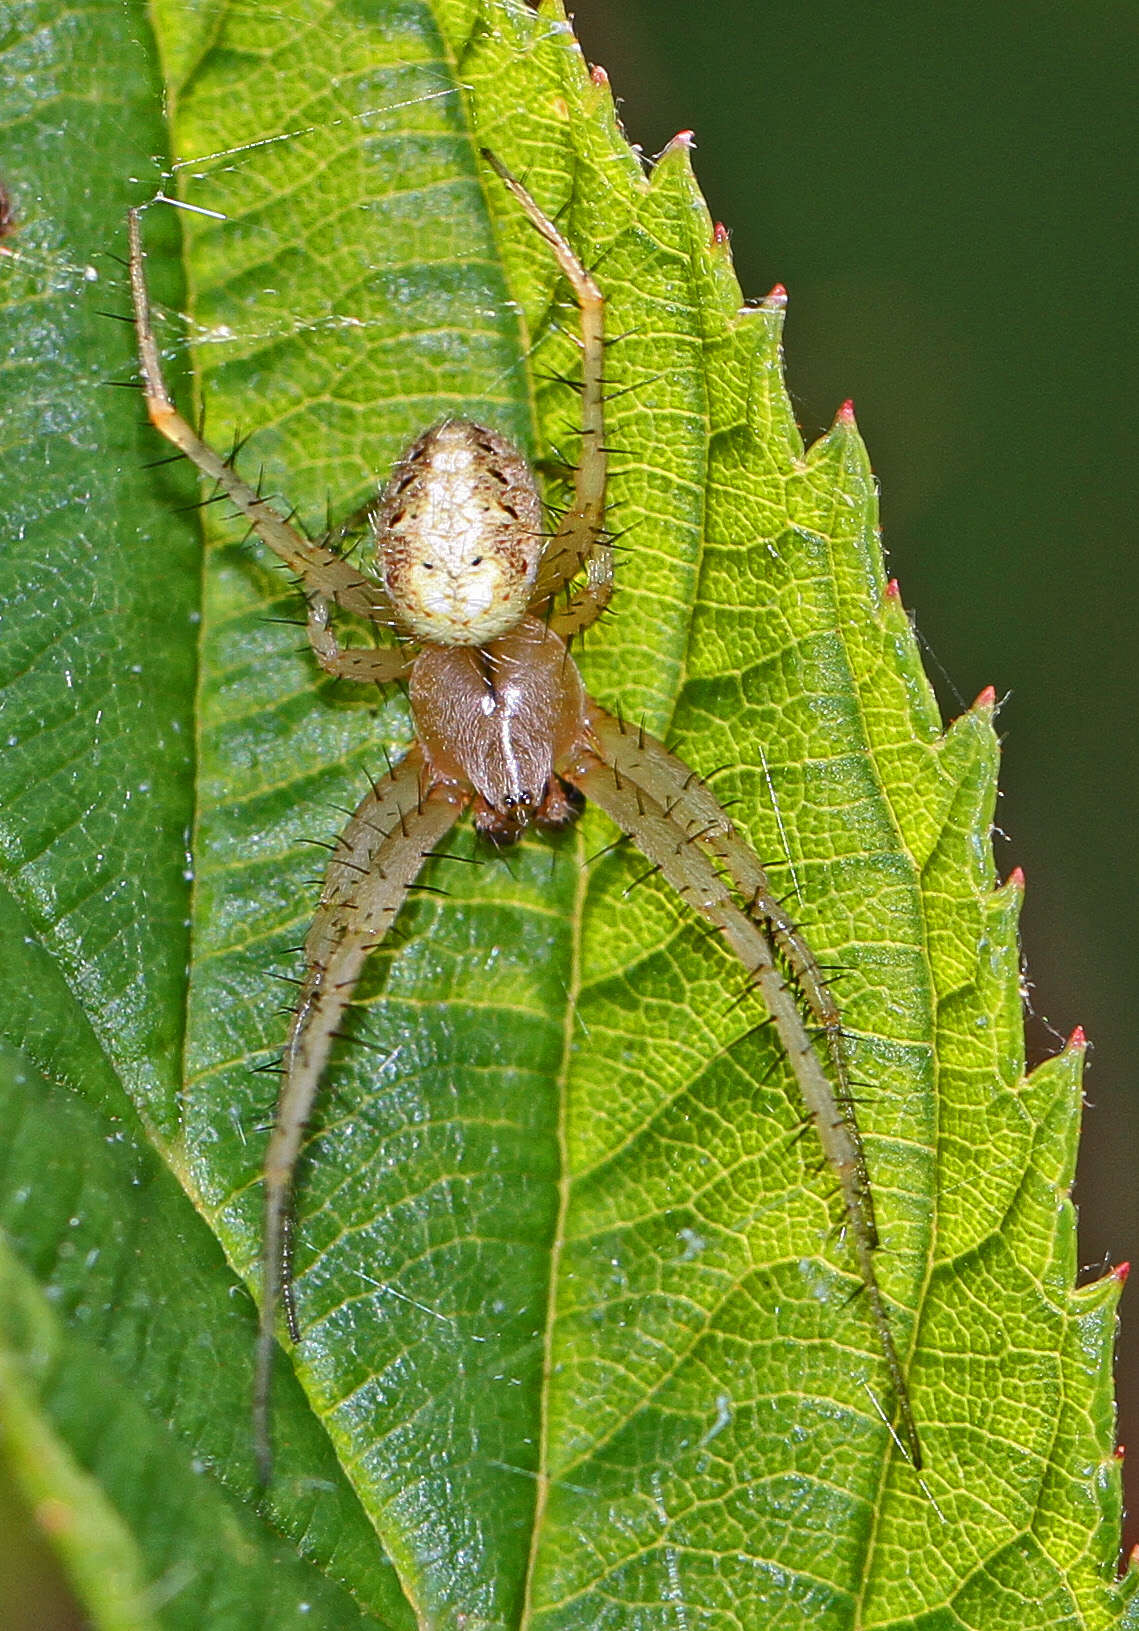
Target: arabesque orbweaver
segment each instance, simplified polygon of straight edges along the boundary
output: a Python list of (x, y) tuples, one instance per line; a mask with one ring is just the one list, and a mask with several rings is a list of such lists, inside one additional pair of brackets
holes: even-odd
[[(365, 961), (386, 934), (428, 856), (469, 806), (478, 831), (503, 844), (532, 824), (558, 828), (572, 819), (578, 794), (597, 803), (686, 901), (724, 937), (767, 1007), (840, 1188), (853, 1249), (892, 1384), (904, 1447), (916, 1469), (922, 1458), (904, 1375), (871, 1255), (878, 1241), (871, 1194), (853, 1107), (839, 1011), (810, 948), (769, 887), (763, 867), (702, 779), (652, 737), (627, 725), (588, 696), (566, 643), (596, 620), (611, 598), (613, 550), (605, 529), (607, 462), (604, 432), (603, 295), (559, 230), (495, 156), (483, 152), (554, 255), (580, 307), (582, 446), (570, 506), (547, 536), (535, 477), (521, 454), (502, 435), (462, 418), (427, 429), (403, 455), (370, 513), (378, 575), (364, 574), (334, 547), (345, 528), (315, 543), (277, 513), (178, 413), (166, 388), (151, 327), (137, 211), (130, 216), (130, 275), (145, 400), (153, 425), (225, 493), (263, 541), (295, 574), (307, 604), (308, 637), (320, 667), (333, 676), (363, 682), (406, 681), (417, 739), (403, 760), (367, 793), (345, 828), (328, 865), (318, 909), (304, 945), (305, 973), (284, 1053), (283, 1081), (265, 1162), (261, 1300), (255, 1387), (255, 1446), (262, 1477), (269, 1474), (268, 1385), (280, 1304), (293, 1341), (300, 1337), (288, 1270), (294, 1177), (305, 1129), (331, 1046)], [(330, 622), (334, 604), (394, 632), (398, 644), (342, 650)], [(801, 1000), (822, 1036), (829, 1075), (800, 1010)]]

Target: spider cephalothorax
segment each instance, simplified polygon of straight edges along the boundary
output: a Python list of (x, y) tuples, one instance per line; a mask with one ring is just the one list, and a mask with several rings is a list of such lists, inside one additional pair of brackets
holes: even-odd
[(480, 647), (426, 645), (413, 663), (408, 683), (412, 714), (430, 775), (475, 790), (474, 821), (479, 830), (493, 838), (510, 838), (530, 822), (556, 826), (568, 820), (572, 809), (558, 780), (591, 745), (585, 711), (586, 697), (579, 673), (562, 640), (539, 618), (527, 616), (510, 632)]
[[(872, 1258), (877, 1232), (837, 1008), (812, 952), (769, 888), (763, 868), (702, 779), (643, 731), (631, 730), (586, 694), (566, 641), (595, 621), (611, 597), (612, 555), (604, 524), (606, 473), (602, 377), (602, 294), (556, 227), (493, 155), (485, 154), (555, 256), (580, 309), (582, 445), (570, 506), (551, 534), (544, 534), (538, 488), (524, 457), (498, 433), (461, 418), (434, 426), (411, 444), (370, 513), (378, 575), (363, 573), (334, 547), (346, 528), (316, 543), (281, 518), (179, 415), (166, 390), (150, 325), (137, 214), (131, 216), (131, 275), (144, 392), (151, 421), (227, 495), (265, 543), (296, 573), (307, 605), (309, 638), (320, 666), (343, 679), (407, 683), (417, 739), (403, 761), (370, 789), (342, 833), (328, 866), (316, 915), (304, 943), (305, 971), (283, 1058), (283, 1082), (266, 1158), (261, 1313), (255, 1392), (256, 1446), (262, 1474), (269, 1474), (268, 1387), (280, 1305), (294, 1340), (299, 1336), (287, 1254), (295, 1169), (307, 1121), (332, 1044), (366, 958), (378, 946), (431, 852), (467, 807), (483, 834), (507, 842), (531, 823), (560, 826), (582, 796), (599, 804), (675, 889), (727, 941), (768, 1010), (842, 1193), (847, 1226), (891, 1381), (905, 1444), (915, 1467), (921, 1459), (904, 1376)], [(397, 633), (399, 644), (342, 650), (330, 622), (334, 604)], [(816, 1050), (801, 1005), (824, 1040), (824, 1056)]]

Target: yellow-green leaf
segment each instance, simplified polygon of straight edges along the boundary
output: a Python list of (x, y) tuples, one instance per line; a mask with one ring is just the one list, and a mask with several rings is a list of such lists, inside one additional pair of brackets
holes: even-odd
[[(1081, 1045), (1024, 1077), (1015, 878), (998, 888), (988, 842), (997, 764), (989, 697), (942, 732), (905, 613), (882, 574), (871, 469), (850, 413), (805, 450), (782, 382), (779, 298), (746, 308), (678, 140), (647, 176), (620, 134), (607, 84), (589, 76), (560, 7), (507, 0), (302, 0), (290, 10), (156, 0), (151, 11), (29, 4), (11, 21), (0, 71), (14, 118), (5, 169), (21, 218), (0, 262), (17, 351), (8, 366), (3, 761), (0, 1029), (6, 1039), (0, 1373), (19, 1394), (5, 1427), (17, 1472), (37, 1456), (35, 1499), (99, 1490), (63, 1558), (95, 1624), (166, 1625), (605, 1628), (1113, 1626), (1135, 1598), (1113, 1584), (1120, 1500), (1109, 1387), (1116, 1279), (1076, 1291), (1071, 1203)], [(262, 1156), (290, 990), (322, 854), (374, 768), (410, 740), (404, 699), (319, 679), (274, 562), (202, 494), (143, 423), (137, 395), (101, 383), (132, 377), (131, 332), (97, 315), (127, 307), (114, 262), (124, 210), (164, 189), (200, 213), (147, 210), (148, 264), (170, 376), (218, 447), (249, 434), (239, 464), (315, 532), (368, 497), (408, 439), (444, 413), (471, 414), (518, 439), (550, 481), (575, 453), (573, 312), (545, 249), (477, 155), (499, 151), (592, 264), (608, 297), (612, 525), (623, 532), (614, 613), (585, 641), (581, 665), (596, 696), (669, 739), (714, 785), (786, 890), (821, 961), (837, 968), (882, 1236), (879, 1263), (926, 1453), (920, 1479), (891, 1441), (886, 1371), (788, 1070), (739, 994), (740, 972), (597, 815), (499, 858), (456, 835), (371, 966), (320, 1103), (301, 1179), (295, 1270), (303, 1340), (277, 1367), (274, 1482), (256, 1488), (248, 1419)]]

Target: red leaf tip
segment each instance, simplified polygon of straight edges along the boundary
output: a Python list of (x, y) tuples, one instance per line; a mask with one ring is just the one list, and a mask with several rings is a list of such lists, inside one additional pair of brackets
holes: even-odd
[(1023, 870), (1018, 864), (1010, 872), (1007, 879), (1007, 884), (1021, 891), (1025, 890), (1025, 875)]
[(1086, 1049), (1087, 1041), (1085, 1031), (1081, 1025), (1076, 1025), (1069, 1037), (1066, 1046), (1069, 1051)]
[(689, 151), (695, 146), (694, 132), (690, 130), (682, 130), (677, 133), (666, 146), (664, 150), (666, 154), (679, 149)]
[(1114, 1267), (1110, 1272), (1110, 1277), (1118, 1280), (1121, 1285), (1125, 1284), (1128, 1278), (1130, 1271), (1130, 1262), (1124, 1261)]
[(855, 410), (853, 400), (848, 399), (841, 404), (835, 417), (835, 424), (851, 425), (855, 424)]
[(713, 232), (713, 242), (720, 247), (728, 242), (730, 235), (728, 230), (722, 222), (715, 222)]
[(594, 65), (590, 71), (590, 78), (592, 83), (596, 86), (607, 86), (610, 81), (606, 70), (601, 65)]
[(898, 580), (895, 576), (889, 580), (886, 586), (885, 594), (887, 599), (900, 602), (901, 598)]
[(973, 704), (973, 710), (977, 711), (992, 710), (996, 705), (996, 694), (994, 686), (988, 685), (978, 695)]

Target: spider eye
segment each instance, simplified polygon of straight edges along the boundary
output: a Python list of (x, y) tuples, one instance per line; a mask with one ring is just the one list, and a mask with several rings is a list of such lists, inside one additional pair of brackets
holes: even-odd
[(434, 570), (435, 563), (430, 561), (425, 561), (421, 564), (425, 570)]
[(483, 556), (481, 555), (472, 558), (471, 565), (476, 567), (482, 564)]

